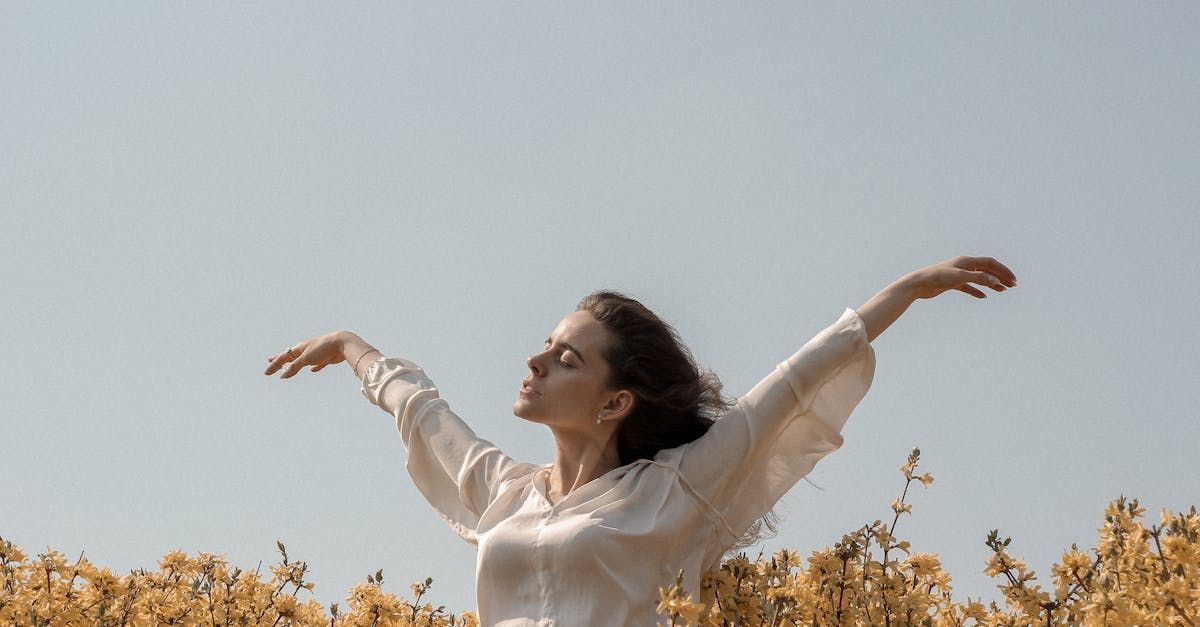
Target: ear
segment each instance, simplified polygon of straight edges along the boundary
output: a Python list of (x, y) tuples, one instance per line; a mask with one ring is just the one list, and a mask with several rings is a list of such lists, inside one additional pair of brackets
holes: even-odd
[(602, 410), (605, 414), (605, 420), (623, 420), (633, 408), (636, 400), (632, 392), (628, 390), (623, 389), (614, 393), (607, 403), (603, 406)]

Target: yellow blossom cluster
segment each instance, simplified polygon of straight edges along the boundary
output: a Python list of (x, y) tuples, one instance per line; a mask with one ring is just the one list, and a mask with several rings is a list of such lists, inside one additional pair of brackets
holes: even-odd
[(57, 627), (71, 625), (123, 626), (176, 625), (286, 625), (344, 627), (426, 626), (431, 627), (478, 627), (478, 619), (469, 611), (457, 617), (420, 600), (433, 584), (431, 579), (412, 585), (414, 600), (405, 602), (382, 590), (383, 571), (367, 576), (367, 582), (356, 585), (346, 599), (350, 612), (340, 612), (335, 602), (328, 612), (312, 598), (302, 603), (295, 595), (302, 589), (312, 592), (314, 584), (303, 580), (307, 567), (303, 561), (290, 562), (283, 544), (279, 543), (283, 562), (271, 567), (272, 578), (264, 583), (257, 572), (229, 569), (223, 557), (203, 552), (191, 559), (183, 551), (172, 551), (159, 560), (159, 572), (138, 569), (125, 576), (116, 576), (107, 568), (97, 568), (81, 555), (72, 565), (59, 551), (49, 550), (32, 561), (15, 545), (0, 538), (0, 624)]
[[(1188, 513), (1161, 512), (1161, 526), (1143, 527), (1137, 499), (1127, 502), (1123, 496), (1108, 505), (1096, 548), (1088, 555), (1073, 545), (1052, 568), (1055, 589), (1052, 595), (1036, 585), (1036, 573), (1006, 552), (1011, 538), (1000, 539), (998, 530), (992, 530), (985, 541), (993, 553), (983, 572), (999, 579), (1005, 607), (970, 600), (958, 602), (952, 599), (951, 579), (935, 554), (910, 551), (910, 544), (893, 536), (900, 514), (912, 512), (905, 500), (909, 485), (915, 480), (926, 486), (933, 482), (932, 474), (914, 475), (921, 451), (915, 447), (901, 470), (906, 480), (902, 495), (891, 504), (894, 517), (890, 527), (877, 520), (843, 536), (833, 547), (811, 552), (806, 567), (797, 553), (784, 549), (767, 559), (750, 560), (742, 553), (702, 576), (699, 601), (683, 591), (681, 571), (672, 585), (660, 588), (659, 612), (670, 625), (728, 626), (831, 625), (933, 626), (1122, 625), (1200, 625), (1200, 517), (1194, 505)], [(872, 544), (882, 552), (877, 560)]]

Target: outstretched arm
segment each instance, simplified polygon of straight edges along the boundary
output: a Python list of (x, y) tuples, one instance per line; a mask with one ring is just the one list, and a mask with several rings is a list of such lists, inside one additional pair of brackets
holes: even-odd
[(983, 299), (984, 294), (968, 284), (979, 283), (1000, 291), (1016, 283), (1013, 273), (991, 258), (956, 257), (941, 263), (910, 272), (879, 292), (858, 310), (846, 309), (837, 321), (826, 327), (758, 383), (699, 439), (662, 454), (661, 461), (669, 461), (672, 454), (678, 455), (679, 473), (710, 507), (729, 547), (821, 460), (843, 444), (842, 428), (872, 384), (875, 367), (875, 352), (869, 341), (887, 329), (917, 298), (929, 298), (953, 288)]
[(987, 286), (999, 293), (1016, 285), (1016, 277), (1007, 267), (991, 257), (978, 257), (958, 256), (942, 262), (910, 272), (883, 289), (856, 310), (864, 322), (868, 341), (872, 341), (900, 317), (915, 300), (931, 298), (951, 289), (965, 292), (979, 298), (986, 298), (986, 294), (969, 284), (974, 283)]
[(337, 331), (295, 343), (278, 355), (268, 358), (269, 364), (264, 374), (270, 375), (283, 368), (282, 379), (290, 378), (308, 366), (314, 373), (330, 365), (346, 363), (362, 381), (361, 391), (368, 400), (393, 416), (406, 450), (405, 466), (420, 491), (457, 534), (470, 544), (477, 545), (476, 529), (483, 513), (496, 498), (506, 480), (533, 472), (540, 466), (514, 461), (489, 441), (481, 438), (452, 410), (420, 366), (404, 358), (385, 356), (357, 335), (348, 331)]

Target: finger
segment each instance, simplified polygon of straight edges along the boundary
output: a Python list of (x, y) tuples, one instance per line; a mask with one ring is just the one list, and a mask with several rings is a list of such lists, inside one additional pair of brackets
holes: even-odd
[(983, 265), (982, 269), (987, 271), (998, 278), (1007, 286), (1011, 286), (1015, 285), (1016, 279), (1015, 274), (1006, 266), (994, 258), (990, 257), (982, 258)]
[(265, 375), (270, 375), (277, 371), (284, 361), (286, 361), (286, 354), (282, 353), (267, 358), (268, 364), (266, 369), (264, 372)]
[(1007, 286), (1011, 287), (1015, 286), (1017, 281), (1015, 275), (1008, 267), (993, 258), (992, 261), (995, 265), (995, 273)]
[(270, 362), (264, 374), (269, 375), (279, 370), (280, 367), (296, 358), (301, 352), (295, 347), (289, 347), (288, 349), (271, 358), (268, 358)]
[(321, 365), (316, 365), (311, 368), (310, 371), (313, 372), (318, 372), (324, 368), (324, 367), (329, 364), (319, 364)]
[(998, 292), (1005, 291), (1006, 287), (998, 278), (989, 273), (980, 271), (980, 272), (972, 272), (972, 282), (987, 286)]
[(306, 366), (314, 363), (310, 351), (306, 350), (295, 357), (283, 371), (281, 378), (285, 379), (293, 376)]
[(1009, 287), (1015, 286), (1016, 282), (1015, 274), (1006, 266), (992, 257), (976, 257), (971, 259), (972, 265), (969, 267), (973, 270), (985, 271), (996, 277), (1005, 285)]
[(964, 285), (954, 288), (955, 289), (966, 293), (979, 298), (986, 298), (986, 294), (973, 287), (968, 284), (964, 284)]
[(292, 377), (297, 373), (302, 366), (298, 360), (290, 363), (284, 368), (282, 370), (280, 378), (285, 379)]
[(269, 363), (267, 368), (263, 374), (269, 375), (275, 372), (290, 359), (285, 351), (274, 356), (268, 358)]

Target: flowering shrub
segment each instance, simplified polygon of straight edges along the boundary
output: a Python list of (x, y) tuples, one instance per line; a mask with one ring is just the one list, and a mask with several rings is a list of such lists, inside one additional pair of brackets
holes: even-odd
[[(805, 568), (798, 554), (783, 549), (767, 560), (750, 561), (743, 553), (702, 576), (700, 601), (682, 593), (682, 571), (672, 585), (661, 588), (659, 610), (673, 625), (727, 626), (838, 625), (1018, 626), (1025, 625), (1198, 625), (1200, 618), (1200, 518), (1194, 505), (1188, 514), (1161, 511), (1160, 526), (1142, 527), (1138, 501), (1121, 497), (1108, 505), (1094, 557), (1072, 546), (1052, 568), (1054, 592), (1043, 591), (1024, 562), (1006, 553), (1011, 540), (992, 529), (985, 542), (994, 552), (984, 572), (992, 577), (1004, 576), (1000, 587), (1006, 608), (972, 601), (953, 602), (949, 578), (935, 554), (911, 552), (908, 541), (898, 541), (893, 534), (901, 514), (911, 513), (911, 505), (904, 503), (911, 482), (933, 483), (932, 474), (914, 475), (921, 451), (914, 449), (901, 469), (906, 481), (902, 495), (892, 503), (893, 521), (888, 527), (878, 520), (842, 537), (833, 547), (811, 553)], [(883, 552), (877, 561), (871, 543)]]
[[(170, 552), (159, 561), (159, 572), (134, 571), (119, 578), (106, 568), (98, 569), (81, 556), (74, 565), (67, 563), (62, 553), (51, 550), (31, 561), (13, 544), (0, 538), (0, 624), (47, 626), (71, 625), (134, 626), (165, 624), (176, 625), (228, 625), (379, 626), (478, 627), (478, 621), (471, 611), (457, 617), (420, 600), (433, 584), (431, 579), (412, 584), (413, 602), (402, 601), (381, 589), (383, 571), (368, 576), (366, 583), (356, 585), (347, 598), (350, 612), (340, 614), (337, 603), (331, 604), (329, 616), (315, 599), (302, 603), (294, 596), (301, 588), (312, 591), (314, 584), (303, 580), (307, 567), (303, 561), (289, 562), (284, 544), (278, 543), (283, 562), (270, 568), (273, 575), (268, 582), (261, 581), (257, 572), (243, 572), (239, 567), (229, 571), (223, 558), (202, 552), (190, 560), (183, 551)], [(76, 579), (82, 580), (82, 588), (76, 589)]]
[[(901, 469), (906, 481), (902, 494), (890, 505), (894, 515), (890, 526), (878, 520), (842, 537), (833, 547), (812, 552), (805, 567), (797, 553), (783, 549), (767, 560), (750, 561), (743, 552), (703, 576), (699, 601), (683, 593), (681, 572), (672, 585), (660, 589), (659, 611), (673, 625), (728, 626), (829, 625), (1027, 626), (1031, 625), (1197, 625), (1200, 621), (1200, 518), (1194, 505), (1188, 514), (1161, 511), (1160, 526), (1142, 527), (1139, 502), (1121, 497), (1108, 505), (1094, 556), (1073, 545), (1052, 568), (1054, 592), (1042, 590), (1024, 562), (1006, 553), (1011, 540), (992, 529), (985, 542), (993, 552), (984, 573), (1001, 579), (1005, 608), (969, 600), (962, 604), (952, 599), (950, 581), (935, 554), (912, 552), (909, 543), (893, 536), (900, 516), (912, 510), (905, 500), (913, 480), (927, 486), (934, 481), (931, 474), (915, 475), (920, 450), (914, 449)], [(306, 563), (289, 561), (284, 544), (278, 543), (283, 562), (271, 567), (272, 577), (264, 583), (256, 571), (229, 570), (224, 558), (203, 552), (192, 559), (179, 550), (162, 557), (157, 573), (140, 569), (120, 577), (82, 558), (71, 564), (53, 549), (31, 561), (16, 546), (0, 537), (0, 625), (281, 625), (478, 627), (478, 620), (471, 611), (455, 616), (422, 601), (433, 580), (411, 584), (412, 601), (404, 601), (382, 590), (382, 570), (349, 592), (347, 614), (332, 603), (328, 613), (313, 599), (300, 603), (295, 594), (314, 585), (304, 581)]]

